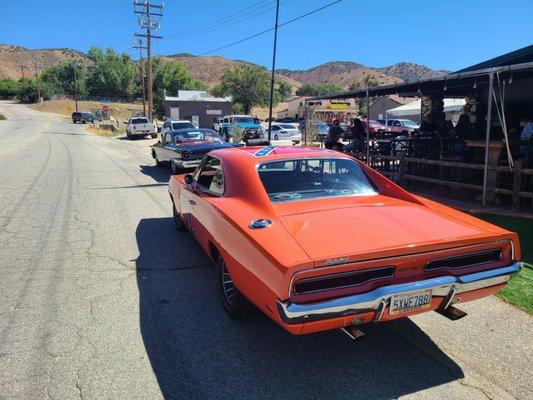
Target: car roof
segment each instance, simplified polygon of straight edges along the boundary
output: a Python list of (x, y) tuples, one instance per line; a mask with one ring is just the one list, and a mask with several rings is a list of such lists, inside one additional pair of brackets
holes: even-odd
[(222, 159), (241, 164), (255, 164), (259, 162), (264, 162), (286, 160), (305, 158), (343, 158), (352, 159), (348, 155), (336, 151), (314, 147), (286, 146), (277, 147), (273, 146), (251, 146), (249, 147), (236, 147), (232, 148), (215, 150), (209, 153), (209, 154)]
[(175, 123), (184, 123), (182, 122), (192, 123), (191, 121), (187, 120), (171, 120), (168, 122)]
[(181, 128), (183, 129), (178, 129), (170, 131), (174, 134), (174, 135), (187, 133), (190, 132), (199, 132), (210, 133), (214, 133), (218, 134), (217, 132), (211, 129), (205, 128)]

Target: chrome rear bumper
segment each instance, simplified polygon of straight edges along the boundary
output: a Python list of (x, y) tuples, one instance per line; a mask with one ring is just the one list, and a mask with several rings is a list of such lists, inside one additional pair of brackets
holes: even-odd
[(459, 276), (446, 276), (408, 283), (381, 287), (369, 292), (315, 303), (301, 304), (278, 301), (277, 305), (278, 311), (283, 321), (288, 324), (293, 324), (357, 314), (374, 311), (376, 312), (375, 322), (379, 321), (392, 296), (407, 293), (431, 289), (433, 296), (442, 296), (446, 298), (443, 308), (451, 304), (455, 296), (460, 293), (467, 292), (492, 286), (507, 282), (513, 274), (519, 271), (522, 263), (516, 262), (505, 267)]

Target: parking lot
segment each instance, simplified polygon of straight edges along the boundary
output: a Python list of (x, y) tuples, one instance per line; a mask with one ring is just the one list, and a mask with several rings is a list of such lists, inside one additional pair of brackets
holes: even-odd
[(261, 314), (240, 323), (227, 318), (219, 302), (216, 275), (206, 255), (190, 235), (175, 231), (167, 188), (170, 171), (155, 166), (148, 147), (157, 140), (127, 140), (123, 137), (107, 138), (93, 135), (64, 117), (36, 112), (22, 106), (0, 101), (0, 112), (9, 119), (0, 122), (0, 271), (0, 399), (68, 398), (267, 399), (394, 399), (531, 399), (532, 316), (494, 297), (461, 306), (470, 315), (454, 323), (435, 313), (366, 327), (367, 338), (353, 343), (336, 331), (294, 338)]

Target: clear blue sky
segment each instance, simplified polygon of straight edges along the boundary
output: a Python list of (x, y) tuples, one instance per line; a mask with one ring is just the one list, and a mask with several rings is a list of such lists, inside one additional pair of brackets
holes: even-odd
[[(280, 29), (278, 40), (278, 68), (305, 69), (332, 60), (352, 61), (375, 67), (385, 66), (402, 61), (416, 62), (437, 69), (455, 70), (533, 43), (533, 0), (440, 0), (369, 1), (359, 0), (344, 0), (332, 7)], [(131, 48), (133, 33), (139, 31), (131, 0), (47, 0), (20, 0), (1, 2), (0, 43), (21, 45), (28, 48), (71, 47), (85, 52), (93, 44), (131, 53), (136, 59), (137, 55)], [(272, 27), (274, 18), (274, 0), (166, 0), (160, 35), (167, 37), (154, 43), (154, 54), (170, 54), (184, 52), (199, 54)], [(229, 58), (246, 60), (266, 66), (270, 65), (273, 33), (267, 34), (216, 53)], [(332, 0), (281, 0), (280, 23), (327, 4)], [(248, 19), (234, 25), (221, 23), (207, 25), (257, 3), (258, 9), (240, 19)], [(199, 28), (206, 30), (205, 34), (187, 37), (172, 34)], [(214, 28), (226, 27), (209, 33)]]

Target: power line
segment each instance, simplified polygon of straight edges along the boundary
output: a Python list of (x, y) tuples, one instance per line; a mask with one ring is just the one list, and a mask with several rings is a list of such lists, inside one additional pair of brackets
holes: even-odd
[[(183, 31), (167, 34), (164, 36), (171, 37), (178, 36), (191, 33), (200, 30), (202, 30), (214, 25), (219, 25), (224, 22), (228, 19), (232, 19), (236, 16), (242, 17), (242, 13), (255, 7), (266, 1), (269, 3), (273, 3), (273, 0), (262, 0), (255, 3), (245, 8), (221, 18), (212, 21), (208, 23), (204, 24), (200, 27), (191, 28)], [(252, 10), (245, 14), (258, 10), (265, 7), (265, 5)]]
[[(228, 28), (257, 17), (277, 8), (274, 6), (260, 12), (257, 12), (257, 10), (253, 10), (253, 15), (249, 16), (242, 16), (238, 19), (232, 22), (225, 25), (212, 27), (206, 30), (179, 37), (178, 39), (186, 39), (199, 36), (203, 36), (215, 32)], [(284, 5), (293, 0), (287, 0), (279, 4)]]
[[(217, 48), (203, 53), (199, 54), (199, 56), (203, 56), (220, 50), (225, 49), (249, 40), (275, 30), (275, 27), (273, 27), (244, 38), (239, 40)], [(295, 22), (308, 16), (323, 10), (336, 4), (341, 2), (343, 0), (337, 0), (323, 6), (313, 10), (309, 12), (294, 18), (278, 25), (278, 28), (289, 24)]]

